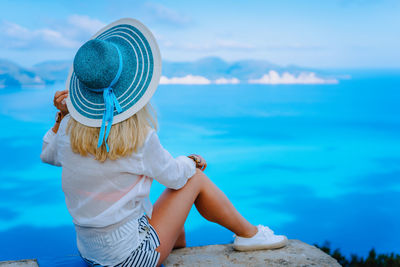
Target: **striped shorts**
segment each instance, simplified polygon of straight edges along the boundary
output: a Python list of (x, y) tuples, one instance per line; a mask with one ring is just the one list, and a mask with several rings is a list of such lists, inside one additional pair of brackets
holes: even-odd
[[(160, 253), (155, 250), (160, 244), (159, 238), (156, 231), (151, 225), (144, 214), (139, 220), (139, 236), (144, 236), (143, 240), (135, 250), (131, 253), (129, 257), (119, 264), (115, 265), (115, 267), (154, 267), (157, 265), (160, 255)], [(93, 261), (86, 259), (82, 257), (88, 266), (103, 266)]]

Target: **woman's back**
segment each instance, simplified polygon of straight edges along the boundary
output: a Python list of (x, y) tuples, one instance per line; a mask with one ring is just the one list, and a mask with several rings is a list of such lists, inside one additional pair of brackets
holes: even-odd
[(150, 188), (154, 178), (167, 187), (177, 189), (182, 187), (195, 172), (195, 165), (192, 160), (184, 156), (173, 158), (170, 153), (163, 148), (154, 129), (150, 129), (142, 146), (130, 155), (113, 160), (108, 159), (103, 162), (95, 159), (94, 155), (83, 156), (72, 151), (67, 125), (71, 118), (68, 114), (62, 121), (57, 135), (50, 129), (43, 138), (43, 148), (41, 156), (42, 161), (58, 166), (62, 166), (62, 187), (65, 194), (67, 208), (73, 219), (77, 235), (77, 244), (81, 255), (88, 259), (93, 259), (106, 265), (110, 265), (120, 262), (130, 254), (141, 241), (138, 229), (139, 220), (145, 213), (150, 219), (152, 214), (152, 205), (149, 198)]
[(135, 215), (139, 216), (145, 212), (150, 218), (152, 209), (149, 194), (152, 181), (154, 177), (161, 183), (170, 188), (181, 188), (189, 177), (195, 173), (195, 167), (192, 161), (186, 157), (182, 156), (175, 159), (162, 147), (155, 131), (150, 129), (142, 146), (130, 155), (116, 160), (108, 160), (101, 162), (95, 159), (93, 155), (83, 156), (72, 151), (69, 137), (66, 130), (70, 116), (68, 115), (63, 119), (57, 136), (50, 130), (44, 138), (44, 145), (41, 157), (43, 161), (63, 167), (62, 176), (62, 186), (65, 194), (67, 207), (76, 225), (92, 227), (103, 227), (117, 223), (129, 216)]
[[(62, 122), (54, 144), (50, 141), (47, 146), (42, 155), (43, 160), (52, 161), (62, 166), (62, 187), (65, 194), (67, 207), (76, 225), (92, 227), (103, 227), (117, 223), (130, 215), (136, 214), (137, 218), (144, 212), (151, 212), (151, 207), (148, 198), (152, 179), (143, 175), (142, 153), (143, 147), (139, 149), (138, 153), (132, 153), (131, 156), (103, 162), (96, 160), (93, 155), (83, 156), (72, 151), (69, 137), (66, 132), (66, 127), (70, 118), (68, 115)], [(56, 153), (52, 153), (52, 146), (57, 146)]]

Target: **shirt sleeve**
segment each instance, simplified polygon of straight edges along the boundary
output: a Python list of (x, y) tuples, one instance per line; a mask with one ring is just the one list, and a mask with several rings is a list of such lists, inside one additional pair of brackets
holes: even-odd
[(195, 163), (189, 158), (185, 156), (179, 156), (175, 158), (166, 150), (161, 146), (157, 133), (152, 129), (143, 147), (143, 161), (144, 175), (151, 177), (167, 187), (173, 189), (178, 189), (184, 186), (189, 178), (195, 174), (196, 168)]
[(57, 166), (61, 166), (61, 163), (58, 158), (57, 147), (57, 134), (52, 131), (54, 130), (50, 129), (49, 129), (43, 138), (42, 152), (40, 156), (42, 162)]
[(40, 156), (42, 161), (49, 164), (56, 166), (62, 166), (63, 150), (67, 144), (69, 139), (66, 134), (67, 123), (68, 123), (70, 116), (68, 113), (61, 121), (59, 128), (57, 133), (53, 133), (52, 128), (47, 131), (47, 132), (43, 138), (42, 152)]

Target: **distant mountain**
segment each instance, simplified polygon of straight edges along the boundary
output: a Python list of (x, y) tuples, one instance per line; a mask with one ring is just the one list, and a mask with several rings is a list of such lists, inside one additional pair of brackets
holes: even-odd
[(67, 78), (68, 73), (70, 68), (72, 64), (72, 62), (68, 61), (46, 61), (37, 64), (33, 66), (32, 70), (49, 83), (60, 82), (64, 82)]
[(279, 72), (288, 71), (292, 73), (296, 73), (309, 70), (307, 69), (295, 66), (283, 67), (266, 61), (258, 60), (243, 60), (232, 62), (228, 62), (216, 57), (207, 57), (191, 62), (177, 62), (163, 61), (163, 68), (162, 72), (164, 76), (171, 77), (180, 77), (188, 75), (202, 76), (208, 79), (214, 80), (220, 78), (236, 78), (243, 81), (247, 81), (249, 79), (254, 79), (259, 78), (271, 70)]
[(0, 59), (0, 89), (7, 87), (19, 88), (23, 86), (32, 87), (40, 87), (45, 85), (45, 81), (38, 74), (31, 70), (22, 67), (8, 60)]
[[(314, 81), (324, 81), (323, 78), (317, 77), (317, 70), (303, 68), (296, 66), (291, 66), (283, 67), (266, 61), (258, 60), (241, 60), (233, 62), (229, 62), (217, 57), (207, 57), (191, 62), (178, 62), (164, 61), (162, 69), (162, 83), (187, 82), (191, 85), (191, 81), (198, 81), (203, 84), (212, 83), (237, 83), (241, 82), (262, 83), (285, 83), (285, 81), (296, 83), (296, 79), (301, 76), (303, 81), (309, 80), (308, 76), (304, 76), (304, 73), (309, 73)], [(46, 61), (35, 65), (29, 69), (20, 66), (8, 60), (0, 60), (0, 88), (5, 87), (31, 87), (48, 85), (49, 84), (65, 82), (72, 63), (71, 61)]]

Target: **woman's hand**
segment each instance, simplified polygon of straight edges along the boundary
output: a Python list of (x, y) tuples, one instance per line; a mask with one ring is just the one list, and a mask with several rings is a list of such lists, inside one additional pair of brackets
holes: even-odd
[(191, 158), (196, 164), (196, 168), (198, 168), (203, 171), (206, 169), (207, 165), (206, 161), (205, 160), (202, 156), (196, 154), (192, 154), (187, 157)]
[(59, 110), (60, 110), (63, 116), (67, 115), (69, 112), (65, 101), (68, 96), (68, 90), (64, 90), (62, 91), (57, 91), (54, 96), (53, 102), (55, 107)]

